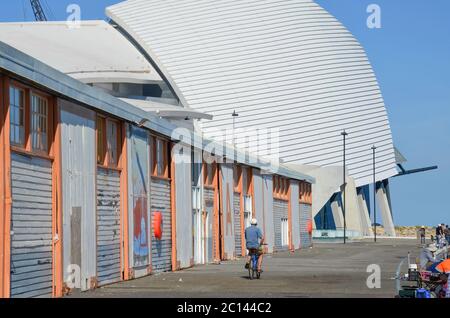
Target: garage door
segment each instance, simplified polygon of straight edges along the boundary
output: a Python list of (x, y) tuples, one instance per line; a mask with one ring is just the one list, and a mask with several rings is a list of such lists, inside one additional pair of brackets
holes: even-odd
[(240, 193), (234, 193), (234, 216), (235, 244), (235, 253), (236, 257), (238, 257), (242, 256), (242, 239), (241, 226), (242, 228), (241, 220), (240, 199)]
[(172, 269), (171, 262), (172, 245), (171, 232), (172, 234), (170, 191), (170, 181), (164, 180), (152, 179), (151, 186), (151, 199), (152, 221), (152, 234), (154, 231), (154, 226), (153, 221), (156, 213), (159, 212), (162, 214), (162, 238), (160, 239), (155, 238), (154, 233), (152, 236), (152, 268), (154, 272), (170, 271)]
[(214, 232), (213, 228), (214, 216), (214, 196), (215, 194), (213, 189), (208, 188), (204, 188), (205, 212), (206, 210), (205, 227), (206, 246), (205, 248), (206, 256), (205, 258), (207, 263), (212, 263), (214, 260), (215, 247), (214, 244)]
[(11, 223), (11, 297), (52, 297), (52, 291), (52, 174), (50, 161), (16, 154), (12, 154), (11, 159), (12, 210)]
[(273, 213), (274, 217), (274, 222), (275, 244), (275, 250), (284, 250), (288, 249), (287, 234), (288, 205), (288, 201), (274, 199)]
[(119, 172), (111, 170), (99, 168), (97, 174), (97, 266), (97, 277), (99, 286), (119, 281), (121, 280), (121, 269), (120, 246), (121, 241), (120, 234), (120, 176)]
[(300, 232), (301, 248), (310, 247), (312, 246), (312, 239), (311, 235), (308, 231), (308, 225), (312, 220), (312, 209), (311, 205), (307, 204), (300, 204)]

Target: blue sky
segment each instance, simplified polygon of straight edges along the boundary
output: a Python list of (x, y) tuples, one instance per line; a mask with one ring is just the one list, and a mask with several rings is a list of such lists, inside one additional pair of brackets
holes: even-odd
[[(395, 144), (408, 159), (407, 168), (416, 168), (437, 164), (440, 170), (391, 179), (391, 189), (395, 222), (399, 225), (434, 225), (441, 222), (450, 223), (450, 212), (446, 194), (449, 189), (450, 167), (450, 0), (315, 0), (323, 7), (333, 14), (352, 32), (365, 48), (379, 81), (388, 111)], [(48, 4), (52, 11), (46, 9), (51, 19), (60, 20), (67, 18), (66, 8), (69, 3), (78, 3), (82, 10), (82, 19), (104, 19), (104, 7), (121, 1), (115, 0), (41, 0), (44, 4)], [(15, 0), (1, 3), (0, 8), (0, 22), (13, 21), (34, 20), (28, 0)], [(381, 7), (382, 29), (369, 29), (366, 25), (366, 7), (373, 2)]]

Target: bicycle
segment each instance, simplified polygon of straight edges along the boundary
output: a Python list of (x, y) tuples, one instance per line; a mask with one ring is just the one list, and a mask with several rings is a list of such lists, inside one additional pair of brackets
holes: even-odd
[[(256, 277), (258, 279), (260, 279), (261, 274), (257, 269), (258, 261), (260, 256), (259, 251), (259, 249), (249, 249), (249, 253), (251, 260), (250, 258), (250, 263), (248, 268), (249, 274), (249, 279), (252, 280)], [(260, 247), (264, 246), (262, 245), (268, 245), (266, 244), (261, 244)]]

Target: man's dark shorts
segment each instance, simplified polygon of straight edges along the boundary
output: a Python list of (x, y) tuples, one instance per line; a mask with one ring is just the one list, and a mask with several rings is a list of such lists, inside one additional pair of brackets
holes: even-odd
[(261, 248), (246, 248), (249, 250), (249, 254), (251, 254), (255, 253), (259, 256), (263, 254), (264, 254), (263, 251), (263, 249)]

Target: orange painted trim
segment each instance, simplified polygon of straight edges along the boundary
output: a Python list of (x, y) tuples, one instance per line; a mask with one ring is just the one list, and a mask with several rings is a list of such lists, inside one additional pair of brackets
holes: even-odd
[(122, 271), (123, 271), (122, 278), (124, 280), (128, 280), (132, 278), (130, 275), (129, 246), (129, 218), (128, 195), (128, 161), (127, 124), (122, 122), (122, 128), (121, 141), (122, 148), (120, 154), (119, 165), (121, 169), (120, 180), (121, 196), (120, 201), (121, 221), (122, 225), (120, 228), (120, 235), (122, 243), (120, 250), (120, 255), (122, 262), (123, 266)]
[(224, 233), (225, 229), (224, 224), (224, 211), (225, 207), (224, 206), (227, 198), (223, 198), (223, 193), (225, 189), (223, 187), (223, 181), (222, 170), (220, 166), (218, 164), (218, 170), (219, 198), (219, 225), (220, 247), (220, 257), (221, 261), (226, 259), (225, 250), (225, 243), (224, 239), (225, 237)]
[[(4, 160), (4, 149), (3, 132), (3, 128), (5, 124), (4, 115), (4, 101), (0, 99), (0, 298), (4, 297), (3, 296), (4, 274), (4, 261), (5, 247), (3, 243), (4, 239), (4, 172), (4, 166), (3, 168)], [(3, 77), (0, 73), (0, 88), (1, 96), (4, 96), (3, 87)]]
[(158, 180), (166, 181), (170, 182), (171, 180), (171, 178), (169, 177), (159, 176), (153, 175), (152, 174), (151, 179)]
[(289, 249), (294, 252), (295, 248), (293, 244), (292, 224), (293, 226), (292, 217), (292, 211), (291, 192), (291, 185), (289, 180), (287, 180), (287, 184), (288, 190), (287, 188), (288, 202), (288, 229), (289, 245)]
[(214, 191), (214, 201), (213, 205), (214, 211), (213, 229), (214, 235), (214, 261), (220, 261), (221, 254), (220, 251), (220, 243), (219, 220), (219, 214), (220, 204), (219, 195), (218, 182), (217, 163), (213, 163), (212, 166), (213, 181)]
[(6, 232), (5, 227), (5, 182), (5, 148), (6, 150), (5, 141), (5, 134), (4, 130), (6, 123), (6, 116), (5, 112), (7, 108), (7, 101), (5, 97), (6, 94), (4, 82), (5, 81), (3, 77), (0, 77), (0, 90), (2, 93), (3, 98), (0, 102), (0, 298), (4, 298), (5, 296), (6, 274), (5, 266), (6, 256), (6, 251), (7, 247), (5, 244), (5, 236)]
[(55, 158), (52, 165), (52, 177), (53, 181), (52, 194), (52, 226), (53, 242), (52, 246), (53, 256), (53, 297), (61, 297), (63, 294), (63, 276), (62, 237), (62, 180), (61, 146), (62, 144), (61, 137), (60, 109), (57, 105), (56, 98), (52, 98), (53, 106), (52, 108), (55, 115), (53, 118), (54, 136), (54, 141), (52, 144), (51, 152)]
[(171, 156), (170, 160), (171, 160), (170, 170), (171, 183), (170, 181), (171, 187), (170, 191), (171, 201), (171, 228), (172, 250), (171, 260), (172, 264), (172, 271), (175, 271), (179, 269), (177, 258), (176, 230), (176, 186), (175, 179), (176, 167), (173, 152), (175, 144), (171, 144)]
[(207, 213), (204, 209), (202, 212), (202, 229), (203, 247), (202, 264), (206, 264), (207, 262), (207, 241), (206, 237), (207, 231), (207, 226), (206, 222), (207, 218)]
[(11, 246), (11, 209), (12, 205), (11, 186), (11, 160), (10, 137), (10, 118), (9, 95), (9, 79), (4, 77), (3, 84), (3, 88), (4, 92), (3, 97), (3, 115), (4, 123), (1, 135), (0, 147), (3, 148), (2, 176), (3, 190), (4, 197), (3, 204), (3, 227), (2, 240), (3, 256), (2, 260), (3, 265), (2, 290), (1, 296), (5, 298), (10, 298), (10, 268)]
[(249, 187), (250, 191), (250, 195), (252, 199), (252, 218), (255, 218), (256, 216), (255, 199), (254, 192), (255, 194), (254, 187), (254, 183), (253, 168), (249, 167), (248, 170), (249, 173), (248, 174), (247, 182), (250, 182), (250, 186)]
[(245, 226), (244, 221), (245, 223), (244, 212), (244, 205), (243, 176), (243, 171), (244, 170), (240, 169), (239, 174), (240, 174), (240, 178), (238, 186), (239, 190), (240, 198), (240, 217), (241, 245), (241, 256), (246, 256), (246, 252), (245, 233)]
[(56, 160), (54, 156), (50, 156), (41, 152), (36, 152), (25, 150), (24, 148), (13, 145), (10, 146), (10, 147), (13, 152), (21, 154), (28, 156), (31, 156), (47, 160), (52, 161)]

